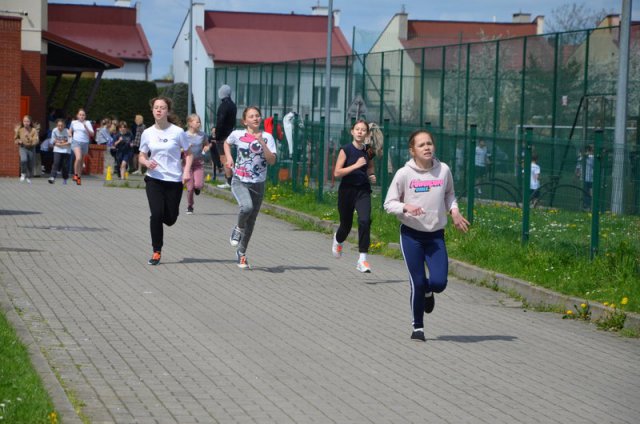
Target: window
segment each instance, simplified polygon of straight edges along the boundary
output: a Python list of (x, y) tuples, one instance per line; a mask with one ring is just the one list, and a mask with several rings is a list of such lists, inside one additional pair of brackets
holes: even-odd
[[(323, 108), (325, 105), (325, 87), (315, 87), (314, 91), (315, 95), (314, 108)], [(339, 87), (330, 87), (330, 108), (338, 108), (338, 99)]]

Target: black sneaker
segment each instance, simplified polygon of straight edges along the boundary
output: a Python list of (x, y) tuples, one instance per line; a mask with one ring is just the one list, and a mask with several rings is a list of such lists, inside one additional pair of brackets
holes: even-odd
[(154, 252), (151, 259), (149, 259), (148, 264), (151, 265), (157, 265), (160, 263), (161, 257), (161, 253), (159, 252)]
[(194, 191), (196, 196), (200, 194), (201, 190), (197, 188), (195, 188)]
[(194, 210), (193, 207), (188, 207), (187, 210), (186, 214), (189, 215), (193, 215)]
[(424, 342), (426, 341), (424, 333), (424, 331), (421, 327), (420, 329), (414, 329), (411, 336), (411, 340)]
[(425, 305), (424, 310), (425, 308), (425, 313), (429, 314), (430, 313), (434, 310), (435, 304), (435, 297), (433, 293), (431, 291), (431, 295), (425, 297)]
[(236, 224), (233, 229), (229, 240), (230, 240), (231, 247), (232, 246), (237, 247), (240, 242), (242, 238), (242, 230), (239, 229)]

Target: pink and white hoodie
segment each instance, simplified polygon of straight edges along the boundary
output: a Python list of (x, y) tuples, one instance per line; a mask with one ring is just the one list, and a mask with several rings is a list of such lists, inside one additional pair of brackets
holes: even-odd
[[(401, 222), (409, 227), (419, 231), (432, 232), (445, 228), (447, 221), (447, 213), (458, 206), (455, 196), (452, 173), (447, 165), (433, 158), (433, 166), (429, 169), (419, 168), (413, 159), (409, 160), (404, 167), (397, 171), (390, 185), (384, 204), (385, 211), (396, 215)], [(403, 212), (405, 203), (422, 207), (425, 213), (417, 216), (413, 216)]]

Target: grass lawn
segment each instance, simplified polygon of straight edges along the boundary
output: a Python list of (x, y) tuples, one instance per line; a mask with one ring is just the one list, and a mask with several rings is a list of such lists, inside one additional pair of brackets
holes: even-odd
[[(521, 245), (522, 217), (521, 209), (500, 204), (476, 204), (474, 211), (474, 222), (468, 234), (462, 234), (449, 225), (446, 230), (447, 246), (450, 257), (490, 270), (506, 274), (558, 292), (589, 300), (612, 304), (627, 311), (640, 312), (640, 218), (636, 216), (617, 216), (607, 213), (601, 215), (599, 255), (592, 262), (589, 257), (591, 218), (590, 213), (565, 211), (557, 209), (532, 209), (529, 242), (527, 246)], [(337, 192), (325, 192), (323, 202), (317, 203), (315, 191), (308, 190), (298, 193), (293, 192), (290, 185), (280, 184), (276, 186), (268, 186), (264, 201), (303, 212), (325, 220), (338, 222)], [(384, 248), (386, 244), (399, 242), (399, 223), (395, 216), (388, 215), (382, 209), (380, 195), (374, 194), (372, 201), (372, 254), (380, 251), (400, 257), (398, 253)], [(622, 298), (628, 298), (628, 304), (621, 306)], [(461, 211), (465, 214), (466, 206), (460, 205)]]
[(32, 367), (27, 349), (19, 340), (14, 330), (7, 320), (3, 313), (0, 313), (0, 423), (15, 423), (36, 424), (43, 423), (54, 424), (58, 422), (58, 417), (54, 410), (53, 404), (41, 381), (39, 376)]

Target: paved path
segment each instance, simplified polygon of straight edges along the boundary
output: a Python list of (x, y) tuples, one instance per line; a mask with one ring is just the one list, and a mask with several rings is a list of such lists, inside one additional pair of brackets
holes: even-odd
[[(102, 181), (86, 178), (81, 186), (48, 185), (45, 179), (35, 179), (31, 187), (14, 179), (0, 179), (0, 300), (18, 311), (25, 338), (32, 338), (66, 388), (84, 404), (83, 413), (94, 423), (562, 423), (637, 423), (640, 416), (640, 341), (602, 332), (585, 323), (561, 319), (558, 314), (528, 312), (504, 295), (452, 279), (446, 292), (437, 297), (436, 311), (426, 319), (427, 343), (410, 342), (409, 289), (403, 262), (381, 257), (372, 257), (373, 274), (361, 275), (355, 269), (356, 251), (348, 250), (342, 261), (331, 258), (329, 236), (305, 231), (261, 214), (247, 255), (253, 270), (239, 271), (227, 237), (237, 214), (235, 204), (206, 196), (196, 197), (195, 216), (181, 215), (176, 225), (166, 230), (162, 264), (154, 268), (145, 264), (150, 254), (147, 201), (143, 190), (102, 187)], [(79, 422), (67, 412), (64, 423)], [(64, 415), (65, 399), (57, 400)], [(42, 372), (51, 386), (51, 373)]]

